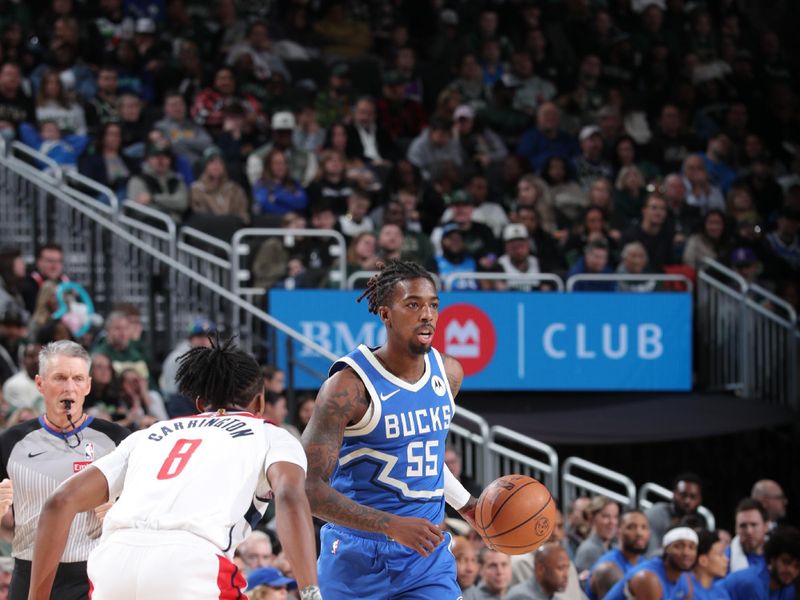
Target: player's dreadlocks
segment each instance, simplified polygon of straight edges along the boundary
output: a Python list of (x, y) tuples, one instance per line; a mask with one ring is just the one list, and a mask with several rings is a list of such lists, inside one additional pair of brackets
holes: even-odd
[(429, 272), (419, 264), (408, 261), (390, 260), (385, 263), (378, 263), (379, 273), (369, 279), (365, 290), (357, 300), (359, 302), (366, 297), (368, 301), (368, 309), (370, 313), (377, 314), (380, 306), (387, 305), (395, 284), (400, 281), (424, 278), (431, 282), (435, 288), (435, 283)]
[(209, 347), (199, 347), (193, 348), (178, 358), (179, 364), (176, 376), (177, 387), (180, 393), (192, 399), (199, 399), (206, 408), (214, 410), (228, 408), (235, 405), (241, 407), (247, 406), (255, 395), (263, 390), (264, 383), (260, 368), (254, 358), (246, 352), (233, 346), (233, 338), (220, 342), (218, 334)]

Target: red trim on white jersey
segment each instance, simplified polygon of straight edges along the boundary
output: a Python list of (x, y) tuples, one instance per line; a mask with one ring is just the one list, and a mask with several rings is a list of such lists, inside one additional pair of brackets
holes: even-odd
[(219, 591), (219, 600), (247, 600), (247, 596), (240, 591), (246, 586), (246, 581), (236, 565), (225, 557), (221, 555), (217, 555), (219, 563), (219, 569), (217, 579), (217, 583)]

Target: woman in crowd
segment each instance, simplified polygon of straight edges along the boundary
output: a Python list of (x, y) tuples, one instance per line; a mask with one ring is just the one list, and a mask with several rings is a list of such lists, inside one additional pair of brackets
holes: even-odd
[(48, 69), (43, 75), (38, 93), (36, 97), (36, 118), (38, 122), (53, 121), (64, 134), (71, 134), (86, 135), (87, 129), (84, 109), (81, 105), (69, 97), (65, 91), (58, 73)]
[(711, 258), (715, 260), (725, 259), (730, 251), (730, 243), (725, 216), (720, 210), (712, 209), (704, 216), (702, 230), (689, 236), (686, 243), (683, 254), (683, 263), (695, 269), (702, 267), (705, 258)]
[(574, 563), (579, 572), (589, 569), (601, 555), (608, 551), (616, 538), (619, 518), (619, 505), (606, 496), (594, 496), (586, 509), (587, 519), (591, 528), (589, 537), (581, 543), (576, 552)]
[(125, 198), (127, 191), (127, 182), (131, 175), (137, 172), (138, 168), (135, 161), (121, 153), (122, 143), (122, 132), (120, 124), (112, 121), (105, 124), (102, 128), (93, 153), (84, 154), (79, 160), (79, 171), (84, 175), (113, 190), (121, 201)]
[(308, 204), (308, 200), (306, 192), (299, 182), (291, 178), (285, 153), (277, 149), (272, 149), (264, 158), (264, 167), (262, 176), (253, 187), (253, 194), (256, 211), (262, 214), (281, 215), (291, 211), (304, 212)]

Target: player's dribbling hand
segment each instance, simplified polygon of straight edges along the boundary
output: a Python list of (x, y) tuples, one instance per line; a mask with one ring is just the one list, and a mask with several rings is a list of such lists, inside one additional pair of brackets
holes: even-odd
[(12, 480), (5, 478), (0, 483), (0, 516), (4, 516), (8, 511), (13, 502), (13, 489)]
[(394, 516), (389, 524), (387, 535), (394, 540), (416, 551), (424, 557), (429, 556), (444, 538), (442, 531), (435, 525), (426, 519), (411, 517), (404, 517)]

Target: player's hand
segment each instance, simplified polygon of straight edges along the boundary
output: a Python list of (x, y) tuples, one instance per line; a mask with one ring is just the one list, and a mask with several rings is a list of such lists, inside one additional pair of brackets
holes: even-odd
[(387, 535), (396, 541), (416, 551), (425, 557), (430, 555), (444, 538), (442, 531), (435, 525), (428, 520), (420, 518), (394, 516), (388, 525)]
[(461, 516), (474, 530), (478, 530), (475, 520), (475, 512), (477, 504), (477, 499), (471, 496), (470, 499), (465, 506), (458, 511)]
[(94, 513), (101, 522), (102, 523), (107, 513), (114, 503), (113, 501), (109, 501), (98, 506), (94, 509)]
[(4, 516), (8, 511), (13, 502), (13, 485), (11, 480), (6, 478), (0, 482), (0, 517)]

